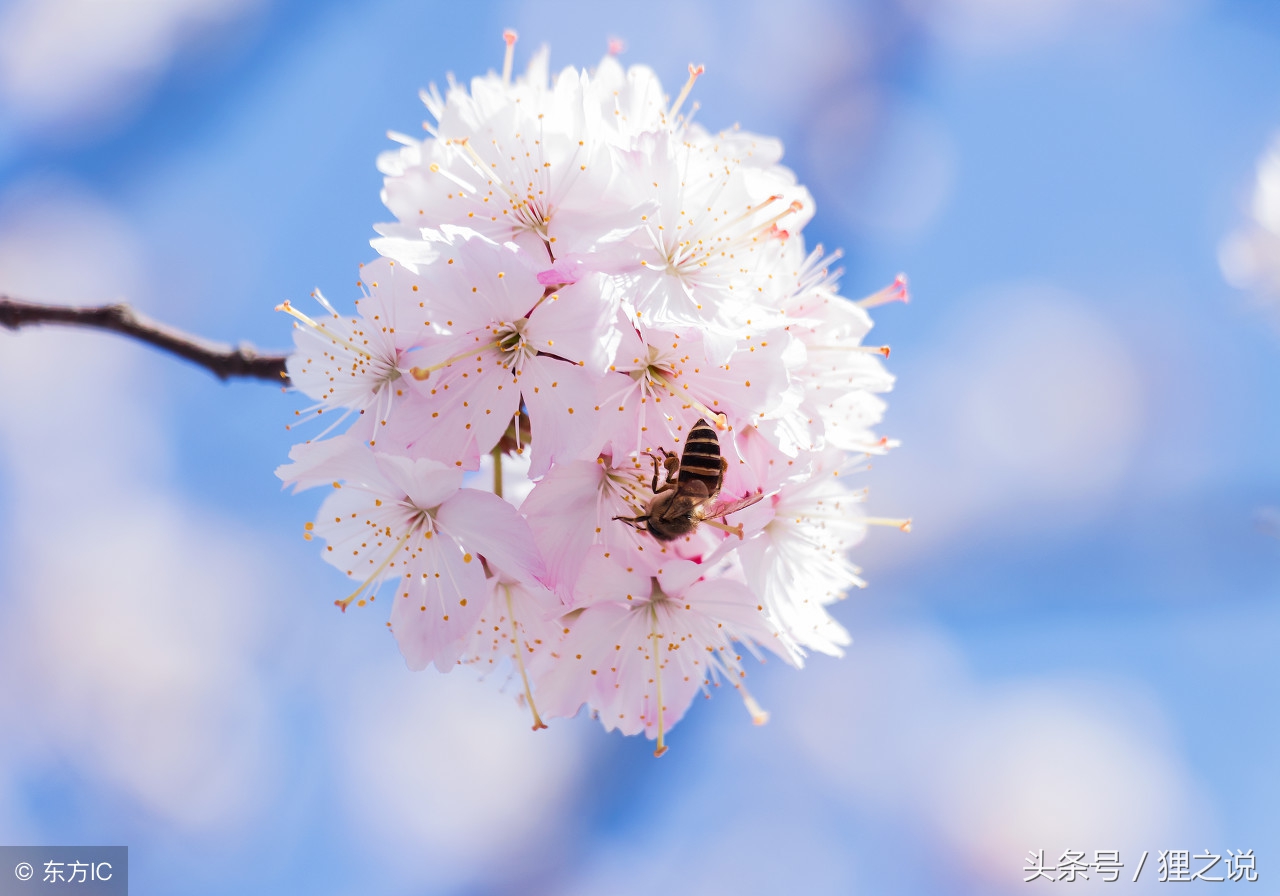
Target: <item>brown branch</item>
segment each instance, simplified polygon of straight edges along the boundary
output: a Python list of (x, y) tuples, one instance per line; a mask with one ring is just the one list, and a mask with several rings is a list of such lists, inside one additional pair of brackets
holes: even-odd
[(289, 381), (285, 366), (286, 355), (280, 354), (262, 355), (248, 342), (233, 346), (196, 337), (152, 320), (123, 304), (88, 307), (52, 305), (19, 301), (0, 294), (0, 325), (13, 331), (25, 326), (51, 323), (108, 330), (129, 336), (183, 358), (205, 368), (222, 380), (237, 377), (254, 378), (287, 385)]

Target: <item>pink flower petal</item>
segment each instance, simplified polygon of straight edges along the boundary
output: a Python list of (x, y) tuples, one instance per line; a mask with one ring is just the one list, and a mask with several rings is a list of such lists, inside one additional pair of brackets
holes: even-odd
[(440, 528), (465, 546), (468, 550), (481, 555), (492, 565), (519, 581), (535, 580), (541, 582), (547, 578), (547, 572), (528, 524), (515, 508), (494, 494), (463, 488), (442, 504), (435, 516)]
[(485, 582), (482, 566), (475, 557), (467, 553), (450, 537), (438, 533), (421, 542), (421, 552), (405, 578), (398, 579), (392, 602), (391, 627), (409, 668), (418, 671), (433, 663), (442, 672), (450, 671), (462, 655), (480, 612), (485, 591)]
[(561, 258), (551, 267), (537, 273), (537, 281), (544, 286), (566, 285), (576, 283), (585, 273), (580, 259)]

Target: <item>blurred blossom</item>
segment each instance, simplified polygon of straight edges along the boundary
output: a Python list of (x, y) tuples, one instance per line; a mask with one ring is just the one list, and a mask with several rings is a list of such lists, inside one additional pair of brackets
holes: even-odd
[(30, 751), (24, 764), (32, 770), (51, 762), (67, 763), (105, 792), (119, 792), (164, 820), (194, 827), (231, 829), (262, 804), (272, 770), (271, 720), (253, 659), (263, 646), (263, 630), (241, 622), (263, 598), (263, 573), (249, 545), (231, 535), (227, 521), (194, 518), (189, 508), (136, 499), (110, 510), (84, 508), (69, 522), (56, 504), (42, 510), (19, 506), (27, 525), (61, 528), (62, 538), (78, 548), (65, 551), (47, 542), (26, 553), (16, 577), (17, 602), (5, 615), (0, 675), (10, 686), (24, 725), (18, 741)]
[(1255, 528), (1260, 532), (1271, 537), (1280, 539), (1280, 508), (1272, 506), (1267, 506), (1258, 509), (1254, 515)]
[[(136, 294), (146, 278), (143, 251), (137, 235), (119, 213), (72, 182), (45, 177), (8, 185), (0, 200), (0, 268), (5, 292), (43, 301), (82, 302), (105, 302)], [(82, 264), (59, 263), (69, 255), (85, 258)]]
[(139, 103), (178, 52), (213, 29), (242, 19), (264, 0), (49, 0), (14, 0), (0, 9), (0, 116), (23, 130), (90, 133)]
[[(0, 391), (0, 457), (4, 465), (8, 532), (5, 599), (0, 605), (0, 669), (9, 709), (25, 721), (13, 733), (4, 769), (17, 781), (63, 762), (88, 781), (91, 794), (120, 796), (159, 819), (205, 830), (233, 828), (261, 805), (276, 756), (262, 682), (256, 668), (272, 614), (252, 611), (258, 625), (241, 624), (250, 604), (261, 603), (270, 585), (256, 548), (230, 524), (165, 493), (157, 484), (169, 477), (169, 422), (142, 378), (138, 347), (100, 334), (50, 330), (0, 336), (0, 381), (28, 385)], [(43, 183), (12, 191), (0, 204), (0, 264), (6, 289), (56, 301), (103, 301), (145, 289), (137, 241), (127, 224), (103, 204), (66, 186)]]
[(1251, 219), (1223, 240), (1219, 249), (1219, 259), (1223, 274), (1233, 286), (1254, 291), (1261, 297), (1274, 301), (1280, 299), (1280, 135), (1276, 135), (1267, 151), (1258, 162), (1255, 188), (1250, 208)]
[[(586, 756), (582, 742), (583, 729), (561, 725), (530, 738), (526, 719), (510, 711), (509, 697), (457, 676), (407, 676), (397, 661), (375, 665), (349, 684), (344, 706), (334, 711), (332, 736), (341, 759), (338, 786), (349, 808), (344, 824), (357, 843), (407, 886), (430, 884), (433, 893), (471, 883), (526, 879), (545, 863), (556, 862), (576, 836), (576, 824), (571, 814)], [(519, 681), (503, 682), (513, 694), (519, 691)]]
[(1022, 289), (1007, 294), (985, 308), (972, 309), (976, 318), (985, 318), (968, 332), (975, 338), (954, 357), (968, 374), (952, 423), (963, 430), (960, 445), (973, 454), (966, 459), (992, 475), (982, 485), (1024, 495), (1029, 488), (1041, 499), (1081, 501), (1110, 491), (1127, 467), (1141, 423), (1139, 378), (1132, 352), (1107, 320), (1070, 295), (1043, 289)]
[[(716, 17), (717, 27), (729, 29), (720, 45), (733, 48), (724, 60), (726, 76), (745, 94), (757, 100), (761, 108), (780, 107), (798, 122), (809, 117), (817, 104), (814, 100), (863, 76), (888, 48), (874, 31), (876, 25), (858, 5), (839, 0), (804, 0), (783, 4), (767, 0), (752, 0), (739, 6), (732, 17)], [(761, 59), (769, 59), (769, 65), (760, 64)]]
[[(1016, 893), (1022, 884), (1015, 867), (1029, 848), (1119, 848), (1136, 856), (1153, 844), (1173, 841), (1197, 821), (1197, 832), (1207, 830), (1199, 788), (1185, 768), (1157, 704), (1125, 683), (1024, 678), (1007, 684), (977, 682), (954, 644), (939, 632), (916, 628), (867, 632), (846, 668), (826, 667), (823, 681), (796, 694), (804, 709), (782, 722), (814, 765), (813, 773), (828, 781), (862, 812), (902, 821), (941, 839), (966, 872), (992, 885), (1003, 882)], [(861, 682), (860, 688), (843, 683), (845, 677)], [(830, 701), (834, 692), (846, 695), (837, 704)]]
[[(903, 400), (907, 444), (922, 442), (948, 446), (943, 453), (903, 452), (883, 473), (884, 500), (912, 507), (918, 523), (910, 555), (972, 532), (977, 524), (1020, 537), (1030, 531), (1063, 529), (1096, 517), (1128, 471), (1144, 427), (1145, 401), (1140, 371), (1132, 348), (1110, 322), (1092, 310), (1083, 299), (1047, 286), (1031, 285), (1001, 289), (986, 298), (964, 302), (963, 313), (921, 377), (938, 383), (926, 406)], [(902, 557), (901, 547), (887, 540), (886, 553)]]
[[(610, 836), (570, 874), (573, 884), (559, 890), (577, 894), (650, 892), (678, 868), (696, 892), (857, 892), (896, 893), (955, 892), (991, 894), (1023, 892), (1021, 866), (1028, 849), (1119, 849), (1130, 863), (1153, 845), (1177, 842), (1191, 830), (1209, 837), (1214, 826), (1199, 784), (1185, 766), (1161, 708), (1143, 689), (1127, 681), (1016, 676), (998, 681), (982, 680), (970, 670), (960, 643), (926, 623), (864, 628), (848, 660), (816, 663), (803, 678), (783, 669), (764, 686), (762, 696), (791, 710), (746, 738), (724, 725), (707, 731), (701, 752), (679, 777), (662, 782), (661, 814), (683, 823), (643, 825)], [(753, 810), (769, 812), (767, 821), (753, 820)]]
[(902, 100), (879, 95), (875, 90), (864, 88), (850, 91), (818, 111), (810, 126), (807, 150), (824, 213), (834, 213), (864, 238), (903, 241), (918, 238), (946, 207), (954, 183), (956, 163), (954, 142), (942, 122), (924, 108)]
[[(121, 463), (162, 473), (170, 467), (166, 436), (154, 408), (137, 401), (120, 400), (121, 381), (115, 376), (84, 375), (96, 365), (121, 376), (137, 368), (139, 351), (112, 338), (60, 329), (19, 334), (0, 331), (5, 348), (0, 360), (9, 379), (41, 384), (43, 389), (6, 389), (0, 397), (11, 419), (23, 415), (40, 424), (25, 428), (9, 426), (3, 430), (12, 477), (11, 494), (20, 499), (70, 502), (79, 498), (87, 484), (105, 499), (129, 493), (135, 482), (121, 482), (116, 470)], [(136, 297), (146, 284), (143, 253), (135, 232), (109, 206), (68, 183), (44, 179), (19, 184), (0, 197), (0, 291), (36, 301), (94, 304)], [(63, 399), (75, 398), (76, 413), (51, 414), (50, 409)], [(75, 363), (64, 363), (61, 350), (70, 340), (81, 347), (72, 357)], [(34, 473), (56, 466), (67, 474), (38, 479)], [(95, 433), (94, 451), (86, 451), (80, 433)]]
[(1075, 29), (1103, 30), (1140, 24), (1159, 15), (1167, 15), (1188, 6), (1193, 0), (900, 0), (904, 7), (917, 18), (945, 45), (965, 52), (982, 54), (1024, 51), (1058, 38)]
[[(713, 795), (698, 782), (671, 789), (660, 811), (665, 818), (697, 819), (696, 833), (691, 833), (692, 824), (653, 824), (636, 837), (599, 847), (572, 871), (571, 882), (556, 889), (566, 896), (645, 896), (670, 890), (673, 876), (679, 874), (680, 892), (700, 894), (732, 893), (741, 896), (785, 893), (840, 894), (865, 892), (856, 885), (866, 864), (883, 864), (882, 857), (867, 858), (849, 831), (818, 820), (827, 820), (815, 801), (785, 800), (770, 792), (768, 801), (740, 802), (736, 793), (729, 796)], [(765, 824), (755, 817), (761, 806), (769, 807)], [(733, 766), (745, 774), (759, 775), (759, 766), (747, 771), (737, 764)]]

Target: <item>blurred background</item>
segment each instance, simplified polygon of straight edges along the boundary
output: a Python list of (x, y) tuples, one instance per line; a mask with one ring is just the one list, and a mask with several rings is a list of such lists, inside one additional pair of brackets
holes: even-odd
[(657, 762), (649, 742), (607, 734), (583, 717), (535, 734), (510, 696), (468, 674), (407, 673), (380, 615), (332, 608), (348, 586), (300, 536), (322, 495), (285, 496), (273, 474), (294, 439), (284, 428), (299, 400), (261, 383), (220, 384), (205, 372), (115, 336), (63, 329), (0, 332), (0, 843), (128, 844), (134, 893), (745, 893), (1024, 894), (1028, 852), (1119, 850), (1124, 882), (1149, 851), (1137, 893), (1156, 886), (1158, 851), (1254, 851), (1263, 893), (1280, 874), (1280, 329), (1265, 273), (1280, 217), (1255, 203), (1258, 163), (1280, 126), (1280, 6), (1261, 0), (919, 0), (468, 4), (382, 0), (0, 0), (0, 293), (38, 301), (89, 303), (126, 299), (150, 315), (211, 338), (285, 349), (291, 325), (271, 307), (319, 288), (348, 310), (381, 208), (375, 161), (388, 129), (417, 133), (420, 87), (501, 67), (503, 27), (518, 29), (517, 66), (548, 42), (554, 67), (594, 65), (615, 36), (676, 93), (692, 60), (708, 67), (696, 90), (702, 123), (779, 135), (819, 208), (806, 240), (846, 250), (844, 293), (857, 298), (908, 272), (914, 300), (876, 312), (898, 381), (882, 431), (903, 444), (866, 474), (872, 513), (914, 516), (914, 534), (875, 530), (856, 555), (871, 585), (835, 609), (855, 639), (847, 657), (752, 669), (752, 688), (773, 719), (757, 729), (731, 693), (694, 706)]

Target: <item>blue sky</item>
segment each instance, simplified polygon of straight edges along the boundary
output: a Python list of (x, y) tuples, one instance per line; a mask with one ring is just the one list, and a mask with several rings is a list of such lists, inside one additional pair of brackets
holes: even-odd
[(0, 7), (8, 34), (80, 50), (31, 58), (0, 40), (0, 292), (47, 301), (128, 300), (152, 315), (209, 337), (284, 348), (291, 329), (272, 306), (316, 288), (347, 308), (381, 208), (375, 159), (390, 129), (414, 133), (423, 116), (417, 89), (501, 65), (501, 28), (520, 30), (519, 59), (547, 41), (555, 65), (592, 66), (615, 34), (675, 92), (690, 60), (708, 66), (697, 90), (702, 122), (778, 134), (819, 208), (805, 238), (846, 250), (845, 293), (858, 297), (907, 271), (914, 300), (876, 314), (897, 381), (883, 430), (904, 443), (866, 474), (873, 511), (914, 516), (913, 535), (875, 531), (855, 555), (871, 585), (836, 609), (855, 639), (847, 657), (751, 671), (773, 721), (757, 730), (733, 699), (695, 705), (658, 763), (646, 742), (605, 734), (583, 717), (535, 734), (493, 682), (407, 672), (378, 618), (332, 610), (343, 583), (299, 536), (320, 499), (282, 494), (272, 470), (286, 459), (294, 398), (263, 384), (230, 384), (109, 336), (53, 330), (0, 336), (0, 676), (0, 842), (128, 843), (136, 892), (622, 893), (626, 892), (1019, 893), (1027, 850), (1119, 849), (1126, 861), (1165, 849), (1255, 850), (1263, 876), (1278, 862), (1280, 541), (1258, 522), (1280, 504), (1279, 347), (1273, 307), (1225, 284), (1217, 246), (1246, 216), (1257, 160), (1280, 125), (1280, 17), (1264, 3), (967, 0), (751, 3), (730, 19), (711, 2), (649, 5), (227, 2), (158, 4), (165, 28), (127, 16), (85, 36), (67, 2), (41, 21), (17, 0)]

